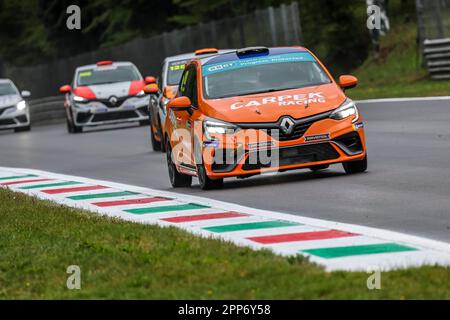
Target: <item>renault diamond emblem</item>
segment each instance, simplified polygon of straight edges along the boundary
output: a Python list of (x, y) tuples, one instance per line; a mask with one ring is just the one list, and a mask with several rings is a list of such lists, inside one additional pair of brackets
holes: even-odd
[(113, 96), (109, 98), (109, 101), (112, 106), (115, 106), (117, 104), (118, 100), (115, 96)]
[(287, 135), (291, 135), (293, 133), (295, 126), (295, 122), (289, 117), (285, 117), (281, 119), (280, 126), (279, 126), (281, 131), (285, 134)]

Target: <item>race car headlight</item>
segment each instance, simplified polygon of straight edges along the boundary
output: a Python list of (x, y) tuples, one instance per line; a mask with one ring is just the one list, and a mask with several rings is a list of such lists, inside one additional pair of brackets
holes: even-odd
[(355, 118), (351, 121), (354, 122), (358, 121), (359, 117), (359, 113), (357, 108), (355, 104), (351, 99), (347, 99), (342, 105), (331, 113), (330, 118), (336, 120), (341, 120), (352, 116)]
[(19, 102), (16, 105), (17, 110), (20, 111), (21, 111), (27, 108), (27, 105), (25, 101), (23, 100)]
[(142, 90), (135, 95), (138, 97), (142, 97), (146, 95), (147, 94), (143, 91), (145, 90)]
[(80, 103), (86, 102), (89, 100), (85, 98), (82, 98), (84, 97), (74, 95), (73, 98), (74, 101), (77, 102), (82, 102)]
[(236, 133), (239, 129), (239, 127), (233, 124), (229, 123), (219, 120), (209, 118), (211, 119), (207, 119), (203, 122), (203, 126), (205, 137), (209, 140), (216, 140), (215, 136), (217, 135), (232, 134)]

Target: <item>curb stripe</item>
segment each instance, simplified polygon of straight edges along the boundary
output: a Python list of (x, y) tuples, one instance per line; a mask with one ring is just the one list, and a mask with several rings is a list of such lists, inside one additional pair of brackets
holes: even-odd
[(67, 193), (85, 191), (89, 191), (103, 189), (109, 188), (110, 187), (96, 185), (96, 186), (77, 187), (73, 188), (54, 189), (46, 190), (41, 190), (41, 192), (49, 194), (56, 194)]
[(384, 253), (388, 253), (410, 251), (415, 251), (418, 249), (410, 247), (401, 245), (394, 243), (387, 243), (383, 244), (379, 244), (356, 246), (340, 247), (326, 248), (314, 249), (299, 251), (305, 253), (327, 259), (359, 255), (377, 254)]
[(50, 181), (55, 179), (46, 178), (42, 178), (44, 179), (37, 179), (27, 180), (11, 181), (13, 182), (0, 183), (0, 185), (5, 186), (18, 184), (29, 183), (37, 182)]
[(136, 195), (139, 193), (127, 191), (123, 191), (121, 192), (114, 192), (108, 193), (92, 194), (82, 195), (67, 197), (68, 199), (75, 200), (84, 200), (102, 198), (108, 198), (126, 196)]
[(224, 212), (224, 213), (202, 214), (198, 215), (184, 216), (171, 218), (161, 219), (162, 220), (167, 222), (176, 223), (192, 222), (197, 221), (207, 220), (218, 219), (228, 218), (243, 217), (248, 216), (250, 215), (236, 212)]
[(298, 233), (286, 234), (268, 236), (254, 237), (250, 237), (246, 239), (259, 243), (264, 244), (270, 244), (292, 242), (301, 241), (322, 240), (329, 239), (346, 237), (357, 236), (357, 234), (336, 230), (329, 230), (325, 231), (305, 232)]
[(203, 228), (205, 230), (217, 233), (231, 232), (248, 230), (271, 228), (298, 226), (302, 224), (293, 222), (285, 221), (266, 221), (264, 222), (255, 222), (251, 223), (237, 224), (218, 226)]
[(15, 176), (1, 177), (0, 180), (7, 180), (18, 179), (30, 177), (37, 177), (37, 175), (34, 175), (31, 174), (27, 175)]
[(209, 206), (192, 203), (182, 205), (162, 206), (145, 208), (133, 209), (123, 210), (126, 212), (134, 214), (143, 214), (158, 213), (176, 211), (190, 210), (197, 209), (203, 209), (210, 208)]
[(113, 201), (101, 202), (93, 203), (91, 204), (100, 207), (109, 207), (126, 205), (139, 204), (145, 204), (162, 201), (167, 201), (174, 200), (170, 198), (158, 197), (152, 197), (148, 198), (135, 199), (127, 200), (123, 200)]
[[(39, 189), (51, 187), (65, 186), (69, 185), (82, 184), (81, 182), (71, 181), (66, 181), (68, 182), (63, 182), (48, 184), (44, 184), (28, 186), (22, 187), (18, 189), (22, 189), (27, 190), (32, 189)], [(43, 192), (45, 192), (44, 190)]]

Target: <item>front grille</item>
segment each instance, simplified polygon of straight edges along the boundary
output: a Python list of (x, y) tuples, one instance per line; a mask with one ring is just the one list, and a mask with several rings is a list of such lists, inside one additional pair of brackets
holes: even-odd
[(289, 141), (298, 139), (302, 137), (312, 124), (316, 122), (330, 117), (331, 111), (299, 119), (292, 119), (294, 122), (294, 130), (289, 134), (285, 134), (280, 128), (281, 121), (285, 117), (281, 117), (277, 122), (273, 123), (236, 123), (240, 128), (245, 129), (261, 130), (265, 132), (273, 138), (279, 141)]
[(77, 123), (84, 123), (88, 122), (92, 115), (91, 113), (78, 113), (76, 119)]
[(107, 99), (97, 99), (91, 101), (94, 101), (99, 102), (103, 104), (108, 108), (117, 108), (121, 106), (123, 102), (129, 98), (131, 97), (129, 96), (125, 96), (127, 97), (120, 97), (122, 98), (117, 97), (117, 103), (113, 105), (113, 104), (110, 103), (109, 98)]
[(133, 118), (137, 118), (139, 117), (135, 111), (131, 111), (114, 112), (110, 112), (98, 114), (95, 114), (93, 119), (92, 122), (100, 122), (107, 121), (120, 120)]
[(17, 123), (12, 119), (2, 119), (4, 120), (0, 120), (0, 126), (13, 125)]
[(339, 154), (330, 143), (322, 143), (318, 144), (304, 145), (279, 149), (278, 161), (270, 158), (277, 156), (269, 151), (271, 150), (263, 151), (262, 155), (258, 152), (251, 152), (247, 158), (245, 163), (242, 168), (244, 170), (255, 170), (279, 166), (280, 167), (305, 163), (331, 160), (339, 158)]

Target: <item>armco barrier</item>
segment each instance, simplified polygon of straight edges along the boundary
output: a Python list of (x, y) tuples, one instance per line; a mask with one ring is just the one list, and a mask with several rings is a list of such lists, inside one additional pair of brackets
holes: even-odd
[(440, 80), (441, 79), (450, 79), (450, 38), (446, 38), (442, 39), (438, 39), (428, 40), (428, 39), (424, 41), (424, 47), (423, 51), (426, 62), (427, 67), (432, 79)]
[(63, 122), (66, 116), (65, 113), (65, 109), (63, 103), (64, 99), (63, 96), (57, 96), (55, 97), (50, 97), (32, 100), (28, 101), (30, 108), (31, 125), (36, 125), (50, 123)]

